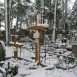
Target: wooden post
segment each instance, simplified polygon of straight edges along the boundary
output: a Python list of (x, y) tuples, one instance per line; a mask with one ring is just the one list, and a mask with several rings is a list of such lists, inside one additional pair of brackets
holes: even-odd
[(14, 58), (15, 60), (18, 56), (18, 51), (17, 53), (18, 49), (16, 45), (15, 46), (17, 39), (16, 37), (18, 37), (18, 35), (12, 35), (12, 40), (14, 43), (15, 48), (16, 46), (16, 50), (14, 52)]
[(12, 42), (9, 42), (10, 45), (16, 47), (16, 50), (14, 52), (14, 59), (17, 59), (18, 57), (18, 48), (20, 48), (20, 58), (21, 56), (21, 46), (24, 46), (20, 43), (15, 42), (17, 41), (18, 35), (12, 35)]
[[(15, 60), (18, 56), (17, 48), (16, 46), (16, 51), (14, 51), (14, 58)], [(14, 35), (13, 39), (14, 45), (15, 47), (16, 41), (16, 37)]]
[(35, 62), (38, 64), (40, 64), (40, 49), (39, 38), (39, 34), (38, 30), (34, 33), (35, 43)]
[(37, 62), (37, 64), (40, 64), (40, 49), (39, 38), (36, 38), (35, 41), (35, 49), (36, 47), (35, 54), (35, 62)]
[(40, 61), (40, 46), (39, 39), (40, 35), (39, 30), (44, 30), (46, 28), (42, 26), (32, 26), (27, 29), (31, 30), (35, 30), (37, 32), (35, 32), (33, 37), (35, 38), (35, 62), (38, 64), (42, 63)]
[(14, 51), (14, 59), (17, 59), (18, 55), (17, 51)]
[(40, 58), (40, 43), (38, 38), (38, 64), (40, 64), (41, 63)]
[(35, 39), (35, 62), (37, 62), (37, 39)]

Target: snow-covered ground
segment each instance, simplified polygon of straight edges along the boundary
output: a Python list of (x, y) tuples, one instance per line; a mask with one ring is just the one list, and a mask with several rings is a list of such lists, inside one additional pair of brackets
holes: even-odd
[[(34, 53), (35, 50), (29, 49), (31, 48), (31, 44), (29, 43), (21, 43), (23, 44), (23, 48), (21, 48), (21, 57), (24, 59), (20, 60), (16, 60), (12, 58), (5, 61), (3, 66), (0, 68), (3, 69), (7, 66), (8, 61), (9, 63), (10, 61), (10, 66), (13, 67), (15, 65), (19, 66), (18, 67), (18, 74), (15, 76), (13, 77), (77, 77), (77, 67), (76, 67), (69, 69), (68, 68), (69, 65), (72, 66), (72, 64), (67, 64), (66, 66), (65, 65), (65, 63), (63, 61), (63, 57), (59, 58), (58, 59), (56, 55), (53, 55), (53, 52), (51, 55), (53, 56), (49, 56), (51, 52), (49, 52), (46, 54), (47, 56), (46, 57), (46, 61), (45, 58), (41, 58), (42, 64), (47, 66), (45, 67), (41, 66), (43, 65), (40, 65), (36, 66), (38, 65), (34, 62), (36, 61), (30, 57), (34, 57), (35, 56)], [(15, 47), (10, 46), (12, 47), (6, 46), (6, 57), (10, 57), (14, 56), (14, 53)], [(56, 64), (57, 65), (61, 62), (62, 62), (61, 66), (65, 66), (68, 69), (64, 70), (60, 68), (56, 68)], [(60, 50), (62, 53), (64, 53), (62, 51), (64, 50), (62, 49), (56, 49), (57, 55)], [(18, 55), (20, 58), (20, 49), (18, 49)], [(67, 54), (65, 52), (64, 55), (71, 54), (69, 53), (71, 52), (68, 53), (67, 51)], [(41, 53), (41, 55), (45, 55), (45, 54), (46, 53)], [(30, 61), (23, 60), (26, 59)]]

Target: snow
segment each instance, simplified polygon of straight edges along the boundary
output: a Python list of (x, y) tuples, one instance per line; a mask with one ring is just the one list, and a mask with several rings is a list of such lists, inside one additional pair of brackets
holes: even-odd
[[(18, 42), (17, 42), (15, 44), (23, 46), (22, 45), (22, 44)], [(14, 42), (10, 42), (10, 44), (14, 44)]]
[(0, 69), (1, 70), (5, 73), (6, 73), (5, 68), (4, 70), (1, 66)]
[[(21, 58), (25, 58), (21, 60), (17, 59), (16, 60), (12, 58), (11, 59), (7, 59), (4, 63), (5, 65), (2, 67), (0, 69), (5, 70), (3, 68), (7, 67), (8, 62), (10, 62), (10, 67), (18, 66), (18, 74), (15, 76), (13, 77), (77, 77), (77, 67), (76, 67), (69, 69), (67, 68), (71, 67), (72, 67), (76, 64), (70, 64), (72, 63), (68, 64), (64, 63), (63, 57), (61, 56), (59, 57), (61, 58), (57, 58), (56, 55), (52, 54), (52, 56), (49, 56), (50, 53), (46, 54), (47, 56), (46, 55), (46, 60), (45, 62), (43, 58), (42, 63), (42, 64), (47, 66), (43, 67), (40, 65), (36, 66), (38, 65), (36, 64), (34, 59), (33, 61), (31, 58), (33, 56), (34, 58), (35, 54), (32, 52), (35, 51), (34, 49), (31, 53), (31, 49), (28, 50), (27, 48), (32, 48), (31, 47), (29, 43), (24, 43), (26, 44), (22, 43), (24, 48), (25, 46), (26, 48), (27, 49), (23, 49), (22, 47), (21, 52)], [(14, 54), (13, 55), (15, 47), (11, 46), (12, 47), (6, 46), (6, 57), (12, 57)], [(55, 67), (61, 62), (60, 67), (66, 68), (68, 69), (64, 70), (59, 68), (59, 69)], [(65, 49), (56, 49), (56, 52), (59, 53), (61, 51), (63, 53), (63, 50), (66, 51)], [(66, 52), (63, 54), (62, 55), (64, 55), (69, 56), (67, 55), (71, 54), (71, 51), (67, 52)], [(30, 61), (23, 60), (26, 59)], [(18, 53), (20, 53), (19, 50)], [(42, 50), (40, 51), (42, 52)], [(42, 53), (40, 54), (42, 55)], [(44, 53), (43, 54), (44, 56)], [(60, 60), (62, 61), (59, 61)]]
[(0, 77), (2, 77), (2, 74), (0, 72)]
[(71, 51), (64, 53), (64, 56), (69, 56), (71, 53)]
[(69, 4), (68, 2), (68, 6), (71, 10), (72, 9), (74, 4), (75, 0), (70, 0)]
[(6, 44), (2, 41), (0, 41), (4, 50), (6, 50), (5, 45)]
[(42, 27), (48, 28), (50, 26), (46, 23), (42, 24), (36, 24), (39, 26), (44, 26)]
[(11, 57), (15, 54), (13, 54), (15, 47), (6, 47), (6, 57)]
[[(49, 70), (45, 70), (40, 68), (41, 69), (34, 70), (30, 70), (25, 73), (27, 73), (27, 77), (73, 77), (77, 77), (77, 76), (75, 76), (73, 72), (70, 72), (70, 69), (69, 71), (65, 71), (60, 69), (56, 69), (56, 67), (54, 70), (50, 70), (49, 72)], [(26, 77), (26, 76), (25, 75), (25, 77)]]
[(67, 45), (67, 48), (72, 48), (72, 45)]

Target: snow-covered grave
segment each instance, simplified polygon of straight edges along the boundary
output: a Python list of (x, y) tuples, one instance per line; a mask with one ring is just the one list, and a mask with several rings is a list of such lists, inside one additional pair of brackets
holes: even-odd
[[(64, 56), (67, 57), (66, 56), (70, 57), (71, 55), (71, 51), (68, 52), (66, 49), (55, 49), (54, 51), (54, 48), (52, 52), (52, 49), (50, 52), (50, 49), (47, 53), (46, 51), (46, 62), (45, 59), (45, 53), (43, 53), (42, 52), (44, 52), (43, 47), (43, 45), (41, 48), (41, 56), (43, 56), (43, 59), (41, 59), (41, 63), (43, 64), (39, 65), (36, 64), (34, 59), (31, 58), (36, 56), (34, 56), (35, 49), (32, 50), (31, 47), (33, 46), (31, 46), (32, 44), (27, 42), (26, 44), (26, 42), (22, 42), (23, 46), (21, 50), (21, 58), (23, 59), (16, 59), (16, 60), (12, 58), (11, 58), (14, 54), (13, 55), (14, 51), (15, 48), (13, 46), (9, 47), (10, 46), (6, 46), (6, 57), (11, 57), (9, 58), (3, 62), (3, 64), (0, 69), (0, 70), (4, 71), (5, 74), (6, 72), (5, 68), (8, 68), (8, 61), (10, 64), (10, 68), (17, 66), (18, 68), (18, 74), (17, 74), (14, 76), (12, 77), (77, 77), (77, 69), (76, 62), (72, 63), (69, 63), (69, 64), (64, 61), (66, 58), (64, 58)], [(20, 51), (18, 51), (18, 55), (20, 58)], [(0, 73), (1, 76), (0, 77), (2, 76), (3, 77), (2, 73)], [(11, 75), (8, 75), (8, 77), (11, 77)], [(71, 67), (73, 68), (70, 68)]]

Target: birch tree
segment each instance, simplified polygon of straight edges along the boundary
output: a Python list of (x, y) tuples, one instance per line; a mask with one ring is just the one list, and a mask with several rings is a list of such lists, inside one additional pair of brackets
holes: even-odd
[(6, 34), (6, 45), (10, 44), (9, 43), (9, 0), (5, 0), (5, 22)]

